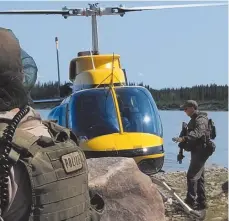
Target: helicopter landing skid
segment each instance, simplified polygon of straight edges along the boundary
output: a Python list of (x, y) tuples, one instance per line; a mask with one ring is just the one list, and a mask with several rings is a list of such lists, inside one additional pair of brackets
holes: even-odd
[(204, 220), (205, 216), (206, 215), (202, 212), (194, 210), (187, 205), (175, 192), (170, 186), (163, 181), (158, 180), (158, 179), (151, 176), (150, 177), (152, 181), (152, 182), (165, 189), (176, 199), (177, 203), (173, 202), (172, 198), (170, 198), (166, 197), (159, 189), (159, 192), (161, 195), (164, 202), (166, 202), (171, 205), (174, 204), (181, 209), (193, 220), (200, 221), (200, 220)]

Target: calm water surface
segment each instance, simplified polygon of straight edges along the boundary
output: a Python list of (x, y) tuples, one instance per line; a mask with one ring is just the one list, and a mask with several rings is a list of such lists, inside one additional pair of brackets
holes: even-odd
[[(180, 111), (160, 111), (160, 113), (163, 125), (164, 135), (164, 146), (166, 154), (164, 167), (162, 168), (167, 171), (187, 170), (190, 159), (189, 153), (185, 152), (185, 157), (182, 164), (179, 164), (176, 159), (179, 149), (176, 144), (171, 141), (172, 137), (179, 135), (181, 128), (182, 121), (188, 122), (189, 118), (185, 114), (184, 112)], [(210, 118), (214, 120), (216, 126), (217, 132), (217, 136), (215, 140), (217, 148), (215, 153), (208, 159), (207, 165), (217, 164), (221, 166), (228, 167), (228, 112), (207, 112)], [(50, 110), (38, 110), (42, 117), (46, 119)]]

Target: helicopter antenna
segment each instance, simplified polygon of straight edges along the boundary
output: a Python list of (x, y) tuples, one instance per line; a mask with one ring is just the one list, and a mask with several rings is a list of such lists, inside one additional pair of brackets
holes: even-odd
[(113, 53), (112, 62), (112, 66), (111, 79), (111, 84), (113, 87), (114, 77), (114, 51)]
[(118, 102), (117, 95), (115, 91), (115, 88), (113, 83), (114, 79), (114, 53), (113, 51), (112, 66), (112, 71), (110, 75), (108, 76), (111, 76), (111, 83), (109, 87), (109, 91), (111, 91), (112, 99), (113, 97), (114, 104), (116, 111), (117, 118), (119, 126), (120, 132), (118, 133), (123, 134), (124, 130), (123, 132), (123, 126), (121, 117), (119, 104)]
[(92, 51), (90, 49), (90, 54), (92, 62), (93, 69), (95, 70), (94, 60), (92, 55)]
[(60, 76), (59, 61), (59, 49), (58, 45), (59, 47), (58, 37), (55, 37), (56, 48), (57, 62), (58, 76), (58, 91), (59, 99), (61, 97), (60, 90)]

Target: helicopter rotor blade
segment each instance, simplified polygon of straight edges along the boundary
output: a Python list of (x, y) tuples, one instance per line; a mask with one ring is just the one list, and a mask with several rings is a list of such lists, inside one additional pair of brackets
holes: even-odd
[(0, 11), (0, 14), (23, 14), (27, 15), (25, 14), (31, 14), (29, 15), (34, 14), (62, 14), (60, 15), (64, 14), (68, 14), (70, 12), (66, 11), (66, 12), (62, 10), (10, 10), (8, 11)]
[(127, 8), (122, 6), (118, 7), (113, 7), (101, 8), (97, 6), (97, 4), (94, 5), (90, 5), (90, 8), (83, 8), (69, 9), (65, 7), (61, 10), (18, 10), (0, 11), (0, 15), (6, 15), (8, 14), (15, 15), (61, 15), (65, 18), (69, 17), (70, 16), (89, 16), (96, 15), (100, 16), (107, 15), (118, 15), (122, 16), (127, 12), (139, 11), (148, 10), (170, 9), (177, 8), (182, 8), (201, 7), (216, 6), (220, 6), (229, 5), (226, 3), (204, 3), (202, 4), (192, 4), (170, 5), (149, 6), (143, 7), (135, 7)]
[(112, 8), (118, 10), (118, 13), (122, 13), (135, 11), (152, 10), (170, 9), (177, 8), (183, 8), (200, 7), (218, 6), (220, 6), (229, 5), (226, 3), (204, 3), (200, 4), (189, 4), (171, 5), (164, 5), (154, 6), (136, 7), (127, 8), (123, 7), (116, 7)]
[(87, 9), (80, 8), (74, 9), (69, 9), (66, 7), (65, 7), (61, 10), (16, 10), (0, 11), (0, 15), (35, 15), (61, 15), (65, 17), (72, 16), (84, 16), (88, 15), (85, 13), (91, 10)]

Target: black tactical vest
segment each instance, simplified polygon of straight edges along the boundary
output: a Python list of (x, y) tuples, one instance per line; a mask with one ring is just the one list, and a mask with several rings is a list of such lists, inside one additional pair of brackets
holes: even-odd
[[(13, 140), (13, 148), (15, 151), (15, 158), (17, 158), (17, 151), (20, 155), (19, 161), (24, 164), (30, 179), (32, 194), (32, 206), (29, 221), (92, 221), (91, 212), (90, 199), (88, 185), (88, 170), (84, 153), (71, 138), (71, 136), (75, 136), (69, 130), (51, 122), (43, 122), (48, 127), (52, 138), (44, 137), (37, 137), (30, 133), (19, 128), (16, 129)], [(2, 123), (0, 132), (2, 134)]]

